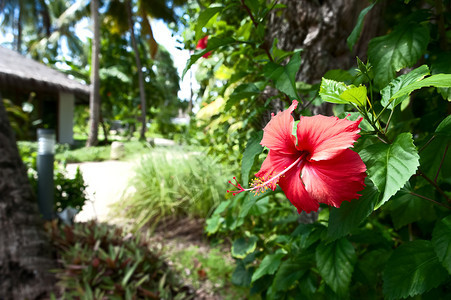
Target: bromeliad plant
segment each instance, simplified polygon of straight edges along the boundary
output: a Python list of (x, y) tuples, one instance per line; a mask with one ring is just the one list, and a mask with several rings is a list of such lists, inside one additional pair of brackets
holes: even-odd
[(99, 224), (95, 222), (77, 223), (72, 226), (59, 226), (55, 223), (50, 224), (48, 230), (53, 244), (56, 249), (59, 263), (59, 269), (55, 271), (59, 280), (58, 284), (63, 299), (194, 299), (194, 290), (186, 285), (182, 281), (168, 265), (159, 253), (151, 249), (148, 241), (141, 235), (127, 234), (117, 227), (105, 224)]
[[(296, 82), (296, 72), (302, 66), (299, 52), (293, 54), (286, 65), (280, 57), (288, 57), (273, 44), (264, 56), (262, 48), (268, 44), (254, 43), (263, 32), (265, 15), (271, 6), (261, 1), (241, 1), (241, 7), (250, 13), (234, 32), (225, 17), (238, 9), (231, 2), (229, 6), (213, 6), (199, 12), (199, 21), (195, 26), (196, 38), (202, 34), (202, 25), (208, 28), (209, 42), (206, 48), (192, 56), (188, 67), (209, 51), (220, 59), (214, 70), (227, 70), (233, 74), (222, 79), (220, 96), (201, 110), (215, 126), (223, 120), (227, 132), (239, 143), (246, 139), (247, 143), (242, 155), (241, 179), (233, 183), (235, 187), (207, 221), (207, 233), (233, 239), (231, 252), (237, 263), (232, 279), (234, 284), (250, 287), (252, 293), (260, 294), (267, 299), (332, 298), (382, 298), (395, 299), (413, 297), (444, 299), (451, 293), (451, 157), (449, 149), (451, 141), (451, 117), (449, 111), (451, 96), (451, 39), (445, 28), (450, 28), (451, 20), (444, 17), (449, 5), (448, 1), (422, 1), (429, 10), (420, 10), (410, 1), (406, 1), (397, 24), (385, 35), (372, 39), (368, 46), (368, 63), (357, 59), (357, 70), (331, 70), (324, 75), (320, 85), (305, 91), (311, 100), (301, 101), (299, 96), (306, 84)], [(268, 85), (279, 91), (278, 97), (292, 106), (273, 116), (262, 132), (245, 132), (264, 106), (259, 100)], [(319, 100), (334, 104), (335, 117), (302, 117), (296, 124), (291, 114), (309, 115), (308, 105)], [(364, 10), (348, 42), (351, 48), (356, 42), (366, 15), (377, 3)], [(247, 187), (248, 176), (256, 170), (256, 179)], [(223, 108), (220, 114), (211, 113), (216, 107)], [(297, 215), (290, 202), (302, 213)], [(205, 90), (214, 89), (210, 81)], [(259, 171), (255, 166), (264, 161)], [(252, 44), (259, 48), (252, 52)], [(225, 139), (223, 133), (217, 140)]]

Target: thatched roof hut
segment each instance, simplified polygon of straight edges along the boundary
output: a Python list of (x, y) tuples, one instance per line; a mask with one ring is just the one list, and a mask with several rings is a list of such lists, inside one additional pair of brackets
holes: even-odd
[[(73, 143), (73, 120), (74, 116), (75, 102), (88, 102), (90, 90), (88, 86), (69, 78), (64, 74), (32, 59), (23, 56), (15, 51), (0, 47), (0, 92), (3, 98), (9, 99), (18, 106), (33, 99), (31, 104), (34, 106), (33, 118), (38, 127), (56, 128), (57, 138), (60, 143)], [(37, 128), (30, 128), (32, 132)], [(33, 132), (29, 138), (33, 138)]]
[(0, 87), (7, 87), (24, 88), (28, 90), (39, 91), (59, 91), (70, 92), (81, 98), (89, 99), (89, 87), (69, 78), (64, 74), (40, 63), (30, 58), (25, 57), (15, 51), (0, 47)]

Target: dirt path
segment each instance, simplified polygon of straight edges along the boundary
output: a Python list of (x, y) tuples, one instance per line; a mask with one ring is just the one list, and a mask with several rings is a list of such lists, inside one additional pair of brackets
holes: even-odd
[(77, 222), (95, 219), (101, 222), (109, 221), (110, 205), (120, 200), (127, 186), (128, 181), (134, 174), (134, 168), (137, 162), (119, 161), (106, 161), (102, 162), (92, 162), (72, 164), (67, 164), (67, 170), (70, 175), (74, 174), (79, 166), (87, 187), (88, 200), (83, 207), (81, 212), (77, 214), (75, 219)]

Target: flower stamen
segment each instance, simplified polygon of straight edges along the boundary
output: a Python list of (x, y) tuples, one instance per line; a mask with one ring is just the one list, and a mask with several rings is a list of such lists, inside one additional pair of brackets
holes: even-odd
[(245, 189), (237, 181), (236, 177), (233, 178), (237, 184), (235, 184), (230, 181), (227, 182), (232, 185), (239, 190), (231, 191), (227, 190), (227, 193), (232, 193), (233, 197), (234, 196), (239, 193), (247, 191), (253, 191), (256, 196), (259, 192), (263, 193), (269, 188), (274, 189), (277, 182), (277, 179), (284, 175), (286, 172), (298, 164), (306, 155), (304, 154), (299, 156), (292, 164), (287, 167), (281, 172), (274, 176), (268, 176), (267, 179), (263, 177), (256, 178), (252, 180), (251, 184), (251, 188)]

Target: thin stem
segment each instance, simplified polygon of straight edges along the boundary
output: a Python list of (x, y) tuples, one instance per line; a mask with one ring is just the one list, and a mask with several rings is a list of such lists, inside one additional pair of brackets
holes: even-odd
[(354, 107), (358, 110), (365, 120), (367, 120), (370, 125), (372, 126), (376, 133), (376, 137), (380, 140), (386, 144), (390, 144), (390, 142), (384, 133), (380, 131), (380, 129), (372, 122), (368, 116), (368, 114), (360, 109), (359, 107), (354, 105)]
[(244, 0), (241, 0), (242, 7), (246, 10), (252, 21), (254, 26), (256, 27), (258, 26), (258, 22), (255, 19), (252, 13), (252, 12), (249, 7), (245, 4)]
[[(241, 4), (248, 14), (255, 28), (257, 28), (259, 24), (255, 18), (254, 17), (251, 10), (250, 9), (245, 3), (244, 0), (241, 0)], [(269, 50), (268, 46), (263, 43), (261, 47), (265, 52), (271, 62), (274, 62), (274, 60)]]
[(318, 94), (314, 94), (316, 95), (308, 102), (303, 106), (301, 110), (303, 110), (307, 108), (307, 107), (311, 105), (311, 104), (318, 96)]
[(408, 226), (409, 237), (409, 241), (413, 241), (412, 225), (412, 223), (409, 223)]
[(438, 205), (446, 208), (451, 210), (451, 207), (436, 201), (427, 197), (417, 194), (413, 192), (409, 192), (411, 195), (427, 200), (432, 202)]
[(417, 152), (420, 153), (432, 142), (432, 141), (435, 137), (435, 135), (433, 135), (428, 141), (424, 146), (423, 144), (423, 147)]
[(438, 186), (436, 182), (433, 181), (426, 175), (420, 170), (418, 170), (416, 174), (422, 177), (432, 185), (448, 202), (449, 203), (451, 203), (451, 200), (442, 189)]
[(391, 110), (391, 112), (386, 125), (384, 132), (386, 135), (388, 128), (388, 127), (390, 123), (394, 110)]
[(439, 166), (435, 177), (434, 180), (435, 184), (437, 181), (437, 179), (442, 166), (444, 160), (448, 150), (449, 146), (449, 145), (448, 143), (446, 147)]

